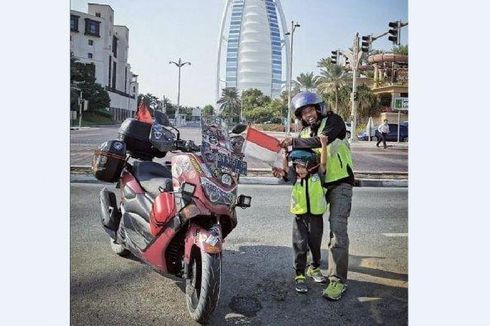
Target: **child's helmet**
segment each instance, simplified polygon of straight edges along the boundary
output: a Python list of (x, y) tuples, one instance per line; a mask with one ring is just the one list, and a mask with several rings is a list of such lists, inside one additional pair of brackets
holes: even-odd
[(292, 162), (294, 164), (300, 164), (305, 166), (309, 169), (317, 165), (318, 161), (317, 154), (311, 150), (307, 149), (295, 149), (289, 154), (289, 158)]

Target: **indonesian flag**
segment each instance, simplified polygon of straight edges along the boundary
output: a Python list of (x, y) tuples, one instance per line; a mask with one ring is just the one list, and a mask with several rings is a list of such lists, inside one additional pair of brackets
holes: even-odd
[(243, 152), (246, 157), (250, 157), (258, 159), (265, 162), (274, 167), (283, 168), (283, 158), (281, 148), (279, 145), (279, 140), (262, 132), (248, 126), (247, 133), (245, 139), (244, 145)]
[(149, 110), (146, 104), (141, 101), (136, 113), (136, 119), (143, 122), (151, 124), (153, 123), (153, 119)]

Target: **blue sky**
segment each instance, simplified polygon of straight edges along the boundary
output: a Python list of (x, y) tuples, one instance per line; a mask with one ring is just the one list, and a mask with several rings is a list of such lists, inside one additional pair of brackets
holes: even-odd
[[(116, 0), (94, 1), (72, 0), (70, 9), (87, 12), (89, 1), (110, 5), (114, 11), (115, 24), (127, 26), (130, 30), (129, 43), (129, 59), (133, 72), (139, 75), (140, 92), (149, 92), (159, 97), (166, 96), (176, 104), (178, 71), (175, 65), (168, 65), (169, 60), (177, 61), (179, 57), (186, 61), (190, 61), (193, 65), (182, 68), (181, 97), (181, 105), (202, 106), (215, 103), (215, 82), (218, 36), (222, 13), (224, 8), (225, 0), (184, 0), (180, 1), (162, 0)], [(302, 25), (294, 33), (293, 79), (302, 72), (319, 72), (316, 63), (320, 58), (330, 56), (330, 51), (338, 48), (347, 49), (352, 46), (353, 37), (357, 31), (361, 35), (380, 34), (388, 30), (388, 22), (400, 19), (406, 23), (408, 19), (408, 0), (282, 0), (282, 4), (288, 27), (293, 19)], [(374, 48), (389, 50), (392, 46), (386, 36), (374, 42)], [(401, 44), (407, 44), (409, 25), (402, 29)]]

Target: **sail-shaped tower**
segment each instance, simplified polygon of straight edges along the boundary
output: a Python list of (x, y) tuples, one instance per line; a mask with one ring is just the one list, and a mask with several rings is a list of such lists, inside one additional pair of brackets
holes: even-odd
[(286, 83), (289, 75), (288, 71), (289, 53), (288, 38), (285, 34), (287, 29), (281, 5), (279, 0), (227, 0), (222, 18), (219, 39), (217, 69), (216, 95), (218, 99), (223, 88), (228, 87), (234, 87), (240, 92), (246, 89), (255, 88), (261, 90), (263, 94), (274, 98), (280, 95), (282, 86)]

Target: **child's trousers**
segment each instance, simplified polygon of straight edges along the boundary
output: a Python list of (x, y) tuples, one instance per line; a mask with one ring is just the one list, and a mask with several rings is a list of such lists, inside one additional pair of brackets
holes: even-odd
[(317, 215), (306, 213), (308, 214), (297, 215), (294, 220), (293, 225), (293, 231), (292, 235), (294, 255), (295, 257), (294, 261), (296, 273), (297, 275), (305, 273), (308, 249), (310, 249), (312, 256), (312, 266), (315, 268), (320, 266), (321, 246), (323, 231), (323, 215)]

